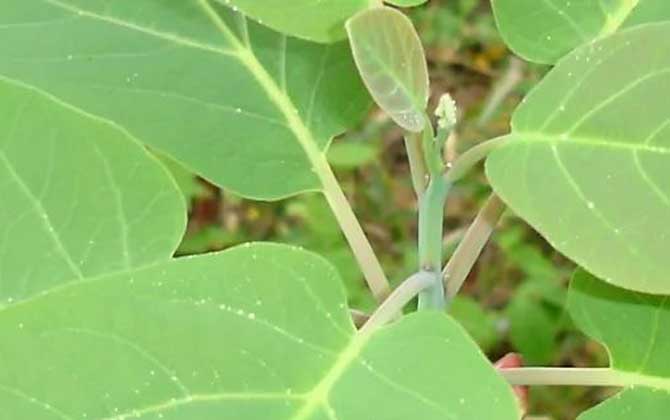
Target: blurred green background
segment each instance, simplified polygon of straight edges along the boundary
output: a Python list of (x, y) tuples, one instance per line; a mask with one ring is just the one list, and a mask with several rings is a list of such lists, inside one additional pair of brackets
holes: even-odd
[[(507, 212), (451, 310), (494, 362), (510, 351), (521, 353), (527, 365), (566, 366), (606, 366), (607, 358), (605, 350), (575, 330), (563, 306), (573, 264), (558, 254), (536, 233), (513, 214)], [(461, 113), (457, 136), (446, 153), (456, 155), (477, 142), (507, 133), (511, 113), (520, 100), (542, 77), (548, 68), (521, 62), (509, 52), (498, 35), (487, 0), (433, 0), (410, 12), (426, 49), (432, 85), (432, 108), (443, 93), (448, 92), (455, 98)], [(368, 312), (375, 307), (355, 261), (324, 199), (318, 193), (273, 203), (250, 202), (215, 188), (166, 159), (191, 205), (188, 232), (179, 251), (182, 256), (224, 249), (247, 241), (273, 241), (299, 245), (323, 255), (336, 265), (347, 285), (351, 307)], [(363, 227), (394, 285), (416, 271), (416, 203), (410, 180), (401, 131), (382, 113), (373, 108), (366, 121), (346, 135), (334, 140), (329, 153), (329, 159)], [(536, 387), (530, 390), (529, 419), (574, 419), (578, 413), (598, 402), (612, 391), (605, 389)], [(445, 248), (452, 252), (490, 191), (481, 167), (452, 190), (445, 214)]]

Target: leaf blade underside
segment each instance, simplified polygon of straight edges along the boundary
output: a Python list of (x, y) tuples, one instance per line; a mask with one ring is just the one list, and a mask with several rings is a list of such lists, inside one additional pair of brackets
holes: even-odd
[(421, 132), (426, 124), (424, 115), (429, 95), (429, 76), (423, 47), (410, 19), (400, 12), (389, 7), (375, 8), (361, 12), (347, 22), (347, 29), (354, 57), (365, 84), (378, 105), (400, 126), (412, 132)]

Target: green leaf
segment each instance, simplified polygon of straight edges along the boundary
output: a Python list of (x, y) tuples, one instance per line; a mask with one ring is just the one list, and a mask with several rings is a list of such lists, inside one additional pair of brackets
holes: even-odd
[(166, 170), (123, 130), (29, 89), (0, 81), (2, 102), (0, 148), (2, 257), (0, 299), (0, 405), (2, 418), (39, 420), (100, 419), (232, 420), (277, 419), (307, 420), (343, 418), (388, 420), (413, 416), (423, 419), (472, 418), (515, 420), (519, 414), (512, 391), (455, 321), (439, 313), (416, 314), (371, 333), (356, 333), (349, 316), (344, 292), (334, 268), (321, 258), (293, 247), (269, 244), (244, 245), (222, 253), (188, 258), (170, 259), (184, 226), (184, 199)]
[(522, 354), (524, 361), (530, 365), (544, 365), (551, 362), (556, 351), (556, 341), (560, 325), (558, 317), (549, 312), (540, 296), (536, 295), (536, 286), (533, 281), (522, 285), (513, 297), (506, 310), (510, 324), (510, 340), (516, 349)]
[(359, 70), (368, 89), (379, 106), (400, 126), (410, 131), (421, 132), (425, 124), (425, 110), (429, 95), (429, 83), (427, 67), (424, 51), (419, 38), (409, 18), (395, 9), (384, 7), (371, 9), (361, 12), (347, 22), (347, 29), (355, 60)]
[(345, 21), (358, 12), (368, 7), (378, 0), (265, 0), (261, 1), (255, 0), (215, 0), (221, 3), (239, 10), (262, 23), (278, 31), (308, 40), (327, 43), (344, 39), (346, 35), (344, 28)]
[(670, 4), (665, 0), (622, 0), (600, 1), (536, 0), (491, 0), (498, 27), (505, 41), (515, 53), (530, 61), (552, 64), (575, 48), (612, 34), (621, 28), (627, 28), (638, 24), (670, 20)]
[(466, 296), (458, 296), (450, 303), (450, 314), (458, 321), (480, 346), (483, 352), (487, 352), (497, 345), (500, 340), (496, 325), (496, 320), (493, 314), (484, 310), (479, 303), (473, 299)]
[(85, 279), (169, 259), (185, 230), (185, 206), (182, 195), (164, 167), (146, 152), (141, 145), (109, 125), (54, 103), (31, 91), (9, 84), (0, 78), (1, 109), (0, 116), (0, 205), (0, 305), (21, 302), (36, 298), (44, 290), (56, 288), (70, 281)]
[(568, 306), (571, 314), (579, 328), (607, 347), (610, 356), (613, 374), (620, 378), (620, 382), (630, 384), (624, 391), (602, 405), (582, 416), (580, 420), (606, 420), (629, 419), (633, 412), (636, 417), (646, 420), (663, 419), (670, 405), (670, 367), (667, 362), (667, 356), (670, 352), (670, 297), (650, 295), (628, 291), (607, 284), (581, 270), (575, 274), (570, 287)]
[(670, 225), (662, 222), (670, 217), (670, 112), (664, 104), (664, 98), (670, 95), (670, 44), (657, 41), (670, 38), (670, 23), (644, 25), (618, 33), (604, 40), (582, 47), (563, 59), (526, 99), (513, 116), (512, 131), (505, 143), (487, 159), (487, 174), (495, 190), (514, 211), (529, 222), (557, 249), (600, 278), (622, 287), (653, 293), (670, 293), (670, 267), (667, 263), (667, 251), (670, 246)]
[(670, 412), (670, 396), (664, 391), (660, 391), (653, 389), (638, 388), (634, 389), (629, 389), (620, 393), (594, 408), (579, 416), (578, 420), (630, 420), (632, 417), (644, 420), (666, 420), (668, 412)]
[(359, 120), (367, 112), (369, 100), (358, 77), (347, 44), (321, 45), (286, 37), (247, 20), (240, 14), (207, 0), (182, 0), (168, 4), (162, 0), (124, 0), (111, 2), (103, 0), (7, 0), (0, 3), (0, 74), (39, 88), (75, 106), (119, 124), (140, 140), (164, 152), (215, 183), (248, 198), (277, 199), (305, 191), (321, 190), (323, 175), (329, 171), (324, 153), (331, 138)]
[(189, 210), (193, 200), (197, 198), (207, 197), (209, 194), (207, 187), (201, 183), (193, 172), (184, 167), (179, 163), (167, 156), (158, 154), (157, 156), (162, 163), (169, 171), (184, 196), (185, 201), (189, 204)]
[(328, 154), (328, 162), (334, 167), (344, 169), (356, 169), (374, 162), (377, 158), (379, 153), (378, 148), (378, 144), (368, 143), (364, 143), (360, 141), (349, 141), (345, 142), (335, 142), (330, 148)]

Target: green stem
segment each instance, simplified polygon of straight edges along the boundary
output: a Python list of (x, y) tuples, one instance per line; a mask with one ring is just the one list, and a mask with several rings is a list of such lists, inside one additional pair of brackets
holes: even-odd
[(487, 157), (490, 152), (506, 141), (507, 137), (503, 136), (483, 142), (469, 149), (451, 164), (449, 169), (445, 175), (445, 179), (450, 183), (453, 183), (459, 180), (478, 163)]
[(426, 168), (421, 141), (421, 134), (413, 133), (406, 133), (404, 138), (410, 169), (413, 187), (419, 200), (425, 191), (427, 181), (429, 176)]
[(323, 192), (345, 236), (362, 271), (366, 281), (373, 295), (378, 302), (382, 302), (390, 293), (391, 289), (380, 263), (355, 215), (334, 174), (324, 157), (322, 163), (318, 169), (323, 186)]
[(495, 193), (492, 193), (487, 201), (478, 214), (449, 260), (442, 274), (443, 281), (446, 288), (447, 299), (450, 300), (456, 296), (480, 255), (505, 209), (505, 205)]
[(531, 367), (527, 368), (503, 368), (499, 370), (503, 377), (512, 385), (525, 386), (595, 386), (616, 387), (643, 386), (660, 389), (670, 389), (670, 379), (666, 378), (649, 376), (633, 372), (620, 371), (609, 368), (560, 368)]
[(422, 133), (422, 146), (425, 164), (428, 173), (431, 177), (435, 177), (442, 173), (444, 166), (442, 158), (442, 145), (438, 143), (434, 135), (431, 120), (426, 114), (424, 117), (425, 121), (425, 127)]
[(433, 277), (430, 273), (422, 272), (418, 272), (411, 276), (395, 289), (392, 293), (377, 309), (370, 317), (360, 330), (361, 334), (367, 334), (389, 322), (401, 311), (404, 306), (408, 303), (422, 291), (435, 284)]
[(441, 275), (443, 251), (443, 228), (444, 208), (450, 185), (443, 178), (438, 176), (431, 179), (427, 188), (419, 203), (419, 222), (418, 233), (420, 270), (431, 273), (433, 280), (433, 285), (419, 295), (419, 309), (443, 309), (445, 305), (444, 289), (441, 279)]

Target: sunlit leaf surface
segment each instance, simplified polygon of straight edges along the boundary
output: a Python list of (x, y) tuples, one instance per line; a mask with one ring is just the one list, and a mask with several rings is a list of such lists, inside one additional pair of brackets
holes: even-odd
[(369, 100), (362, 86), (346, 43), (322, 45), (286, 37), (247, 20), (227, 7), (208, 0), (185, 0), (166, 2), (161, 0), (4, 0), (0, 5), (0, 74), (30, 84), (86, 111), (116, 122), (142, 141), (164, 152), (215, 183), (246, 197), (262, 199), (276, 199), (304, 191), (322, 189), (322, 176), (326, 167), (325, 150), (331, 138), (359, 120), (369, 108)]
[(0, 81), (2, 103), (0, 143), (0, 233), (0, 361), (0, 420), (124, 420), (128, 419), (205, 420), (314, 420), (318, 419), (383, 420), (413, 417), (429, 420), (477, 418), (516, 420), (519, 414), (512, 391), (457, 323), (441, 313), (416, 314), (369, 334), (356, 333), (349, 315), (344, 290), (334, 268), (320, 257), (293, 247), (270, 244), (245, 245), (221, 253), (180, 259), (171, 258), (184, 225), (183, 195), (161, 164), (125, 132), (107, 122), (96, 119), (36, 91)]
[(529, 60), (542, 63), (553, 63), (575, 48), (611, 34), (620, 29), (643, 23), (656, 22), (670, 20), (670, 3), (666, 0), (491, 0), (499, 30), (508, 45), (520, 56)]
[(496, 191), (513, 210), (528, 221), (560, 251), (600, 278), (622, 287), (653, 293), (670, 293), (670, 266), (667, 261), (670, 243), (670, 174), (670, 111), (664, 102), (670, 94), (670, 43), (657, 41), (670, 38), (670, 23), (644, 25), (620, 32), (605, 40), (582, 47), (560, 61), (557, 66), (528, 96), (513, 116), (512, 131), (504, 145), (492, 153), (487, 162), (488, 177)]

